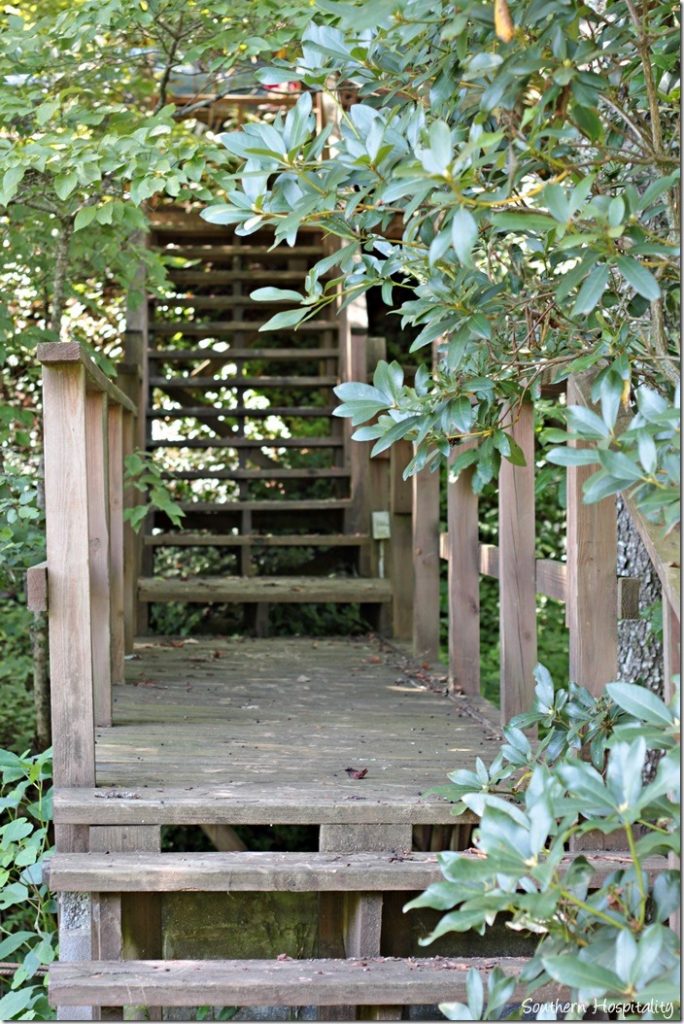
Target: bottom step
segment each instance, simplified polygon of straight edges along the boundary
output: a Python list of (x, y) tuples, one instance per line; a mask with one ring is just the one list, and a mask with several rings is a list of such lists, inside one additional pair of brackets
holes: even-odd
[(391, 601), (392, 594), (390, 580), (377, 578), (331, 577), (196, 577), (189, 579), (140, 578), (139, 583), (139, 599), (144, 602), (165, 602), (174, 601), (202, 603), (254, 603), (263, 602), (286, 603), (385, 603)]
[[(59, 1006), (120, 1006), (124, 1005), (193, 1007), (201, 1005), (256, 1006), (415, 1005), (466, 1000), (466, 976), (471, 966), (488, 972), (498, 965), (508, 975), (518, 975), (528, 960), (521, 958), (476, 958), (456, 959), (437, 957), (421, 959), (376, 958), (339, 960), (253, 960), (78, 962), (52, 964), (49, 973), (49, 997), (52, 1004)], [(556, 984), (535, 991), (535, 1000), (554, 998), (562, 992)]]

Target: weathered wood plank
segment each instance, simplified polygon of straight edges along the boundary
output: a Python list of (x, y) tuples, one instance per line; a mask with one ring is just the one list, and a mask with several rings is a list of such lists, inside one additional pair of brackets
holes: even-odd
[(345, 577), (330, 578), (324, 577), (197, 577), (186, 580), (155, 578), (142, 578), (139, 582), (139, 596), (142, 601), (153, 602), (171, 601), (237, 603), (268, 601), (284, 603), (328, 602), (341, 603), (385, 603), (391, 600), (391, 584), (389, 580)]
[(120, 406), (110, 405), (108, 411), (108, 497), (110, 598), (111, 676), (112, 683), (123, 683), (125, 671), (125, 604), (124, 533), (123, 436), (123, 411)]
[[(170, 853), (130, 852), (118, 852), (107, 837), (120, 829), (91, 829), (91, 849), (90, 853), (56, 853), (47, 862), (43, 876), (51, 891), (116, 893), (120, 892), (295, 891), (299, 892), (418, 891), (443, 878), (435, 853), (405, 852), (405, 833), (410, 834), (410, 826), (398, 826), (401, 831), (387, 849), (376, 852), (349, 852), (291, 853), (252, 851), (220, 853)], [(629, 852), (601, 852), (586, 854), (594, 870), (592, 885), (600, 884), (612, 871), (630, 868), (632, 861)], [(653, 857), (645, 860), (645, 869), (651, 877), (667, 868), (667, 858)], [(95, 845), (92, 838), (95, 831), (106, 836)], [(565, 868), (575, 859), (569, 854), (560, 863)], [(477, 859), (477, 854), (463, 852), (464, 859)]]
[[(359, 960), (207, 961), (131, 961), (122, 963), (56, 964), (51, 968), (49, 993), (52, 1001), (66, 1005), (89, 1003), (97, 1005), (116, 1005), (133, 999), (140, 1005), (186, 1006), (199, 1005), (337, 1005), (352, 1002), (359, 1005), (391, 1004), (416, 1005), (466, 999), (466, 975), (472, 966), (486, 974), (498, 965), (508, 975), (518, 975), (527, 962), (524, 958), (487, 958), (473, 957), (459, 960), (443, 958), (407, 959), (384, 958)], [(534, 994), (537, 999), (553, 998), (562, 991), (556, 984), (544, 986)]]
[(82, 787), (56, 790), (55, 795), (55, 821), (61, 824), (81, 824), (85, 822), (102, 825), (235, 823), (240, 824), (300, 824), (343, 823), (356, 824), (384, 822), (420, 824), (473, 822), (477, 819), (469, 811), (455, 817), (451, 805), (439, 799), (399, 794), (359, 799), (359, 793), (345, 791), (342, 787), (327, 787), (323, 790), (320, 786), (284, 787), (267, 794), (257, 784), (244, 786), (192, 786), (185, 790), (171, 787), (136, 789), (109, 788), (96, 790)]
[[(473, 471), (470, 467), (461, 472), (457, 479), (452, 479), (451, 468), (448, 469), (447, 500), (449, 626), (449, 685), (465, 693), (480, 693), (480, 587), (478, 498), (471, 488)], [(460, 445), (452, 450), (450, 463), (468, 446)]]
[(436, 661), (439, 653), (439, 625), (440, 611), (439, 588), (440, 567), (439, 548), (439, 503), (440, 481), (439, 473), (425, 469), (412, 477), (413, 495), (413, 507), (412, 530), (414, 581), (413, 604), (413, 644), (414, 654), (430, 662)]
[[(71, 365), (45, 364), (43, 372), (46, 530), (48, 573), (49, 636), (52, 697), (53, 773), (58, 786), (93, 786), (95, 781), (93, 670), (91, 626), (88, 507), (86, 451), (86, 370), (79, 360)], [(57, 827), (56, 834), (57, 849), (87, 849), (87, 830), (67, 830)]]
[(280, 547), (303, 546), (328, 547), (357, 547), (370, 545), (371, 538), (367, 535), (353, 534), (306, 534), (272, 535), (253, 533), (248, 535), (204, 533), (193, 533), (189, 531), (178, 531), (150, 535), (145, 538), (145, 544), (149, 546), (216, 546), (237, 547), (245, 545), (259, 547)]
[(136, 405), (105, 375), (88, 355), (78, 342), (64, 342), (56, 343), (52, 342), (39, 344), (37, 348), (37, 359), (45, 366), (72, 365), (83, 365), (85, 372), (86, 388), (106, 394), (109, 400), (127, 409), (132, 413), (136, 414)]
[(44, 561), (28, 568), (26, 572), (26, 590), (27, 606), (33, 613), (40, 613), (48, 611), (48, 584), (47, 561)]
[(639, 512), (632, 497), (623, 493), (622, 497), (627, 507), (630, 516), (639, 534), (659, 577), (665, 596), (674, 609), (679, 609), (681, 598), (681, 532), (678, 527), (666, 533), (662, 526), (647, 519)]
[(500, 634), (501, 644), (500, 693), (502, 721), (507, 722), (514, 716), (530, 709), (534, 698), (533, 670), (537, 662), (536, 620), (535, 509), (534, 474), (534, 409), (531, 403), (523, 402), (521, 406), (510, 414), (508, 428), (525, 456), (525, 466), (515, 466), (503, 459), (499, 476), (499, 534)]
[[(584, 504), (582, 491), (584, 482), (595, 471), (593, 466), (570, 466), (567, 471), (567, 621), (569, 633), (570, 678), (597, 696), (601, 694), (606, 684), (617, 677), (617, 523), (615, 499), (611, 497), (590, 505)], [(568, 405), (587, 404), (583, 389), (574, 377), (568, 381)]]
[(109, 560), (110, 556), (108, 490), (109, 473), (108, 464), (108, 450), (107, 397), (103, 393), (91, 392), (86, 394), (86, 443), (89, 559), (90, 569), (90, 597), (95, 723), (98, 727), (111, 725), (112, 708), (111, 699), (111, 625)]
[[(137, 624), (137, 596), (139, 569), (139, 543), (138, 538), (129, 523), (125, 522), (123, 528), (123, 544), (124, 634), (125, 650), (127, 654), (132, 654)], [(123, 415), (122, 434), (123, 458), (132, 453), (135, 447), (135, 438), (136, 424), (132, 415), (124, 410)], [(123, 502), (126, 509), (134, 506), (137, 502), (135, 489), (128, 485), (123, 491)]]

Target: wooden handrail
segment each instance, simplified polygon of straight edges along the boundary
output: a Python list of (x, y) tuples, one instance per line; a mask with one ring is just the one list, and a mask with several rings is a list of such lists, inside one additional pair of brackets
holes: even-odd
[(37, 350), (37, 358), (44, 366), (51, 365), (68, 364), (72, 365), (79, 364), (84, 367), (86, 378), (86, 390), (91, 391), (98, 391), (107, 395), (108, 399), (125, 409), (133, 415), (137, 416), (137, 405), (115, 384), (104, 374), (80, 344), (75, 342), (49, 342), (38, 345)]

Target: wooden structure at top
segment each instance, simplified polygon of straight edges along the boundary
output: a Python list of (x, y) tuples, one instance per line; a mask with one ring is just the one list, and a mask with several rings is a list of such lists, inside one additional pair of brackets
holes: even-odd
[[(477, 509), (467, 470), (447, 485), (447, 531), (440, 534), (440, 474), (401, 479), (411, 449), (401, 444), (375, 461), (332, 413), (331, 387), (339, 380), (363, 379), (368, 374), (366, 330), (342, 314), (269, 337), (257, 332), (265, 313), (246, 294), (255, 281), (292, 285), (323, 252), (324, 240), (310, 232), (293, 248), (270, 251), (259, 233), (247, 242), (182, 210), (156, 216), (151, 241), (173, 257), (173, 294), (151, 300), (130, 316), (126, 359), (115, 382), (106, 378), (76, 344), (42, 345), (48, 563), (29, 572), (33, 605), (49, 612), (57, 851), (49, 870), (54, 891), (90, 894), (85, 926), (64, 910), (61, 919), (62, 960), (51, 969), (51, 996), (64, 1019), (121, 1019), (125, 1007), (209, 1005), (321, 1005), (324, 1019), (401, 1019), (402, 1005), (461, 999), (470, 960), (383, 958), (383, 893), (419, 889), (437, 876), (434, 857), (413, 847), (417, 827), (455, 825), (453, 844), (465, 849), (473, 821), (430, 792), (449, 770), (495, 755), (499, 741), (497, 712), (479, 697), (479, 579), (482, 572), (500, 579), (501, 715), (503, 722), (531, 705), (536, 654), (536, 593), (566, 601), (572, 677), (596, 693), (617, 674), (616, 621), (629, 602), (629, 586), (617, 580), (615, 502), (582, 505), (583, 468), (568, 470), (567, 561), (537, 560), (535, 553), (533, 414), (528, 404), (510, 410), (511, 428), (528, 464), (501, 469), (499, 546), (480, 545)], [(320, 892), (320, 954), (318, 961), (162, 961), (159, 900), (165, 891), (279, 890)], [(320, 827), (318, 854), (161, 853), (161, 828), (167, 824), (229, 825), (308, 823)], [(375, 630), (412, 645), (415, 657), (378, 641), (267, 639), (269, 607), (290, 603), (355, 605)], [(124, 522), (123, 511), (137, 500), (124, 486), (123, 458), (137, 446), (175, 457), (163, 465), (188, 515), (180, 530), (157, 513), (140, 541)], [(149, 612), (169, 601), (242, 609), (251, 640), (172, 641), (149, 635)], [(440, 555), (449, 561), (449, 701), (438, 680)], [(212, 573), (197, 579), (159, 573), (164, 551), (218, 551)], [(678, 604), (674, 573), (659, 556), (666, 610), (666, 673), (675, 671)], [(270, 554), (285, 549), (298, 564), (298, 575), (269, 574)], [(373, 512), (384, 513), (383, 538), (373, 536)], [(209, 501), (196, 484), (204, 479), (221, 497)], [(638, 521), (648, 547), (660, 543), (646, 524)], [(573, 400), (583, 400), (580, 382), (571, 383)], [(521, 961), (498, 961), (515, 972)]]

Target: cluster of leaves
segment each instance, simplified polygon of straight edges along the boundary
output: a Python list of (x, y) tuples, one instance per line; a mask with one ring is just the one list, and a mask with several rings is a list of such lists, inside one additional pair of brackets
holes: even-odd
[(55, 1016), (48, 1003), (43, 969), (56, 958), (56, 907), (42, 880), (42, 867), (50, 849), (49, 829), (52, 816), (51, 793), (51, 752), (47, 751), (35, 756), (19, 755), (0, 749), (0, 805), (5, 823), (0, 828), (0, 910), (3, 914), (0, 929), (0, 962), (12, 962), (14, 969), (5, 992), (0, 995), (0, 1019), (49, 1020)]
[(185, 513), (179, 504), (174, 500), (161, 468), (155, 463), (151, 454), (141, 450), (135, 450), (124, 459), (124, 476), (125, 486), (133, 488), (143, 494), (145, 501), (137, 505), (131, 506), (124, 510), (124, 518), (137, 533), (142, 527), (146, 517), (151, 510), (158, 510), (165, 513), (174, 526), (180, 526)]
[[(646, 868), (647, 857), (680, 853), (679, 773), (680, 747), (679, 694), (667, 705), (648, 689), (628, 683), (612, 683), (598, 700), (578, 685), (555, 689), (547, 670), (537, 667), (535, 709), (514, 719), (504, 730), (505, 741), (496, 760), (488, 767), (478, 758), (474, 770), (456, 770), (441, 792), (456, 803), (456, 812), (468, 808), (481, 818), (473, 840), (477, 856), (448, 852), (439, 856), (443, 879), (405, 907), (429, 907), (448, 912), (425, 941), (429, 942), (448, 932), (475, 930), (482, 934), (502, 914), (510, 928), (541, 936), (536, 951), (520, 975), (530, 994), (546, 983), (556, 982), (570, 990), (576, 1006), (604, 996), (628, 1006), (653, 1000), (679, 1005), (678, 941), (667, 920), (679, 907), (680, 871), (664, 868), (653, 875)], [(585, 855), (566, 856), (573, 840), (593, 832), (621, 836), (630, 855), (629, 864), (594, 882), (595, 869)], [(450, 1020), (499, 1019), (517, 984), (498, 973), (490, 980), (489, 1011), (483, 1016), (483, 985), (474, 975), (469, 982), (469, 1003), (441, 1007)], [(647, 750), (662, 751), (654, 777), (644, 781)], [(533, 746), (525, 730), (539, 729), (544, 737)]]
[[(355, 86), (360, 101), (340, 113), (339, 125), (318, 132), (306, 94), (288, 117), (221, 136), (230, 155), (244, 162), (225, 198), (203, 213), (213, 223), (235, 224), (242, 235), (272, 224), (277, 242), (293, 243), (301, 224), (314, 224), (340, 239), (339, 248), (310, 271), (304, 292), (257, 290), (255, 298), (297, 301), (300, 307), (276, 315), (266, 329), (301, 323), (341, 294), (347, 303), (377, 285), (389, 305), (398, 292), (401, 321), (420, 328), (412, 348), (436, 350), (436, 368), (426, 367), (411, 387), (404, 383), (399, 367), (383, 366), (380, 381), (343, 386), (340, 414), (371, 425), (355, 436), (377, 438), (376, 451), (400, 437), (415, 441), (418, 452), (409, 472), (435, 464), (460, 439), (475, 442), (466, 459), (476, 465), (475, 486), (493, 478), (501, 458), (521, 458), (506, 428), (506, 409), (575, 373), (597, 368), (621, 380), (620, 400), (627, 412), (634, 406), (634, 388), (645, 384), (671, 407), (676, 384), (677, 258), (676, 54), (678, 26), (672, 3), (664, 1), (639, 10), (628, 0), (614, 0), (609, 6), (561, 1), (516, 3), (513, 26), (504, 0), (495, 5), (508, 16), (495, 27), (492, 9), (470, 0), (461, 3), (384, 0), (366, 11), (361, 4), (319, 0), (318, 5), (336, 24), (312, 23), (305, 32), (297, 65), (280, 60), (259, 74), (261, 82), (298, 82), (312, 90), (329, 91), (331, 82)], [(638, 484), (639, 498), (658, 508), (660, 491), (674, 486), (672, 431), (643, 430), (640, 422), (629, 439), (607, 445), (618, 460), (600, 457), (604, 482)], [(647, 433), (657, 452), (643, 462), (628, 455)], [(321, 275), (338, 269), (326, 283)]]

